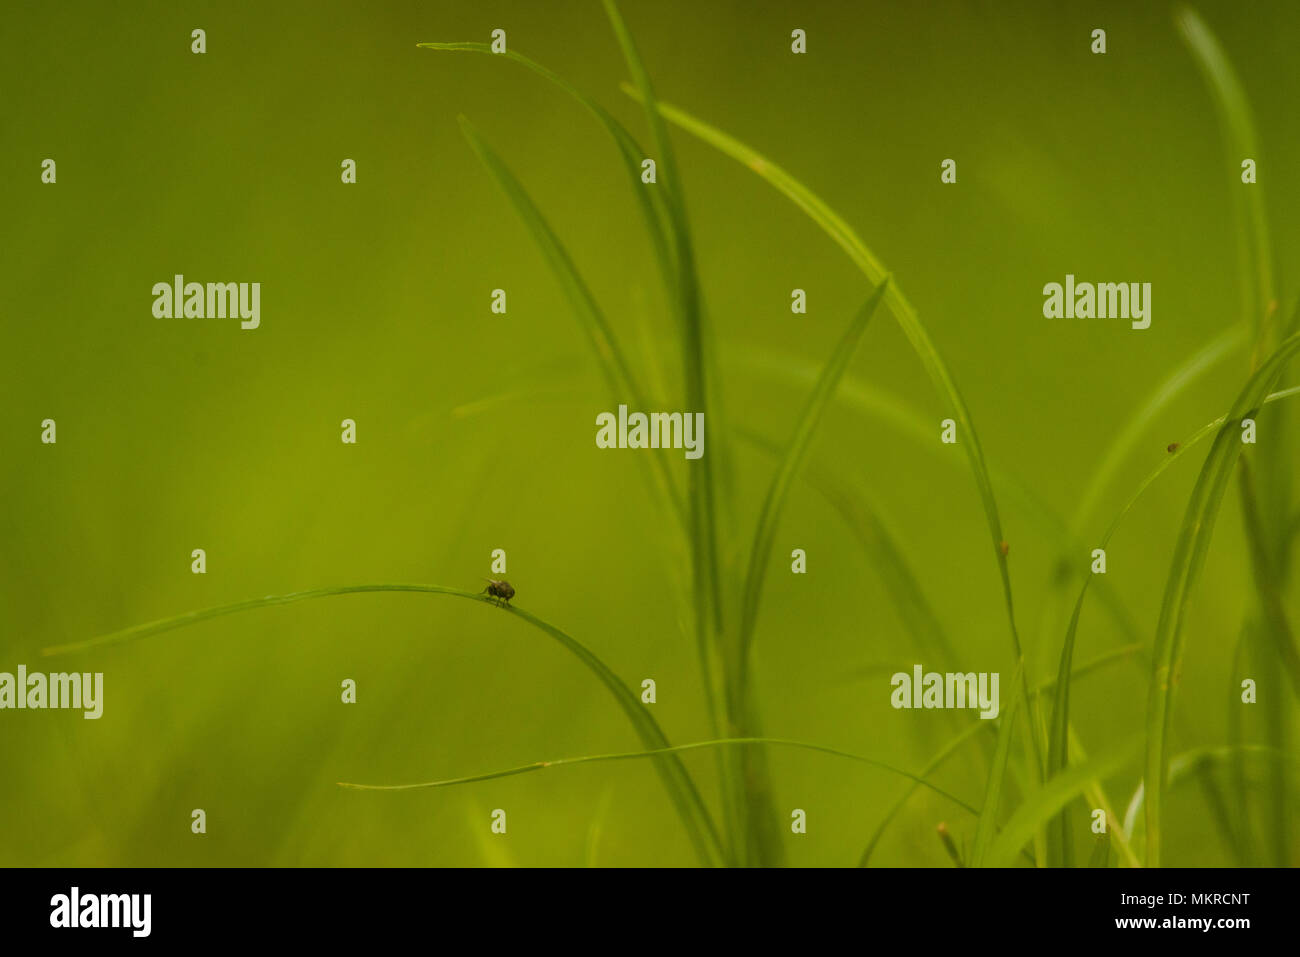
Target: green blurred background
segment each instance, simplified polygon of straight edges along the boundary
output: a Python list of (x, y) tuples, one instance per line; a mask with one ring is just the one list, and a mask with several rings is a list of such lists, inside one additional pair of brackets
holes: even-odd
[[(104, 671), (104, 718), (54, 711), (0, 712), (0, 863), (7, 865), (690, 865), (694, 854), (654, 769), (646, 762), (582, 765), (444, 790), (383, 794), (339, 790), (335, 781), (391, 783), (473, 774), (543, 759), (640, 747), (626, 719), (587, 670), (539, 632), (486, 606), (421, 594), (348, 596), (253, 612), (92, 653), (41, 659), (41, 648), (232, 600), (328, 585), (413, 581), (476, 589), (503, 547), (519, 605), (576, 635), (631, 684), (657, 679), (656, 717), (675, 744), (709, 737), (690, 619), (675, 590), (689, 570), (641, 476), (647, 454), (594, 447), (595, 413), (616, 407), (557, 281), (456, 125), (463, 112), (519, 176), (570, 251), (644, 379), (666, 376), (669, 408), (681, 408), (678, 345), (641, 219), (609, 138), (573, 101), (512, 62), (415, 48), (421, 40), (488, 40), (492, 29), (596, 98), (648, 142), (640, 107), (618, 90), (627, 70), (598, 2), (11, 4), (2, 44), (5, 241), (0, 417), (0, 669)], [(965, 394), (990, 463), (1069, 517), (1109, 441), (1163, 377), (1240, 317), (1230, 190), (1241, 188), (1205, 88), (1164, 3), (774, 3), (629, 1), (622, 8), (661, 95), (745, 140), (802, 179), (859, 230), (911, 299)], [(756, 677), (766, 733), (838, 747), (917, 770), (972, 715), (890, 709), (888, 673), (924, 663), (857, 542), (827, 501), (799, 482), (780, 526), (757, 638)], [(809, 381), (769, 371), (821, 365), (870, 288), (851, 263), (802, 213), (758, 178), (705, 145), (675, 133), (728, 411), (747, 428), (786, 442)], [(810, 463), (872, 494), (969, 671), (1002, 671), (1005, 704), (1013, 665), (1001, 591), (978, 499), (961, 450), (937, 446), (944, 406), (891, 316), (871, 325), (847, 380), (914, 406), (935, 428), (927, 445), (841, 401), (829, 411)], [(1289, 67), (1300, 32), (1300, 6), (1199, 4), (1241, 75), (1261, 133), (1260, 164), (1284, 298), (1295, 292), (1297, 188), (1287, 169), (1300, 147), (1300, 75)], [(1251, 595), (1236, 494), (1230, 494), (1189, 619), (1173, 751), (1227, 742), (1237, 636)], [(826, 755), (781, 750), (769, 755), (778, 810), (806, 809), (809, 833), (784, 837), (791, 865), (851, 865), (906, 780)], [(1109, 579), (1149, 647), (1176, 531), (1203, 452), (1169, 471), (1112, 542)], [(999, 486), (1019, 621), (1033, 680), (1054, 676), (1061, 645), (1058, 551), (1023, 505)], [(1225, 411), (1249, 369), (1240, 350), (1171, 403), (1118, 474), (1085, 532), (1094, 539), (1172, 442)], [(1146, 711), (1146, 667), (1128, 658), (1078, 681), (1071, 713), (1089, 750), (1140, 731)], [(1081, 280), (1152, 282), (1153, 325), (1043, 319), (1041, 287), (1070, 271)], [(154, 319), (150, 287), (179, 273), (195, 281), (261, 281), (261, 329), (219, 320)], [(876, 863), (947, 866), (937, 823), (969, 843), (974, 818), (922, 790), (885, 835)], [(1172, 791), (1166, 864), (1235, 863), (1197, 787)], [(735, 508), (747, 548), (774, 460), (738, 444)], [(1120, 646), (1125, 638), (1097, 603), (1085, 606), (1076, 662)], [(948, 765), (936, 781), (979, 807), (986, 766), (978, 747)], [(715, 758), (702, 750), (683, 757), (716, 807)], [(1141, 774), (1136, 764), (1106, 784), (1121, 813)], [(793, 547), (808, 550), (808, 575), (788, 574)], [(489, 834), (491, 809), (508, 810), (508, 835)], [(1109, 53), (1089, 53), (1092, 28), (1107, 29)], [(957, 159), (958, 184), (940, 185), (939, 163)], [(190, 809), (206, 809), (208, 834), (190, 834)], [(788, 309), (794, 287), (809, 291), (806, 317)], [(207, 549), (207, 575), (190, 574), (191, 549)], [(791, 29), (807, 30), (808, 54), (790, 54)], [(508, 315), (488, 311), (495, 287), (508, 290)], [(38, 441), (45, 417), (58, 420), (57, 446)], [(342, 679), (358, 681), (358, 704), (339, 703)], [(57, 185), (39, 182), (43, 158), (57, 160)], [(358, 444), (340, 443), (342, 419), (357, 420)], [(342, 159), (356, 159), (358, 184), (340, 183)], [(207, 54), (189, 52), (193, 28), (207, 30)]]

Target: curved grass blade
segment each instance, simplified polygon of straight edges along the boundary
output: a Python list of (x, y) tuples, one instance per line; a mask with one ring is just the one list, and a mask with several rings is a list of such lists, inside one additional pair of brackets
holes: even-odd
[[(614, 395), (628, 395), (639, 409), (645, 407), (642, 392), (605, 318), (562, 244), (520, 183), (465, 117), (461, 115), (459, 122), (470, 145), (506, 195), (531, 233), (575, 309), (581, 324), (600, 360)], [(680, 520), (685, 522), (685, 506), (668, 470), (667, 459), (654, 455), (650, 460), (661, 491), (667, 498)]]
[(455, 778), (406, 784), (378, 785), (338, 782), (338, 786), (349, 789), (379, 791), (403, 791), (447, 787), (519, 775), (549, 768), (591, 763), (642, 759), (703, 749), (732, 747), (771, 746), (788, 747), (847, 759), (874, 767), (911, 780), (915, 785), (925, 787), (974, 815), (979, 812), (965, 801), (926, 779), (925, 774), (914, 774), (883, 761), (839, 749), (795, 740), (767, 737), (737, 738), (708, 740), (633, 752), (618, 752), (539, 761), (502, 770)]
[(646, 154), (631, 134), (606, 110), (559, 75), (537, 62), (511, 49), (499, 54), (493, 53), (489, 44), (472, 42), (426, 42), (417, 44), (418, 48), (440, 51), (465, 51), (482, 53), (514, 61), (549, 81), (566, 93), (598, 120), (615, 141), (631, 179), (633, 192), (645, 220), (665, 284), (670, 289), (675, 281), (676, 268), (664, 224), (668, 214), (660, 191), (645, 188), (641, 180), (641, 163)]
[[(1067, 629), (1059, 664), (1055, 698), (1053, 706), (1048, 759), (1049, 773), (1055, 773), (1068, 765), (1069, 683), (1060, 679), (1071, 667), (1081, 612), (1090, 587), (1097, 576), (1090, 574), (1083, 579)], [(1173, 445), (1172, 450), (1143, 481), (1115, 517), (1096, 546), (1105, 549), (1123, 521), (1146, 491), (1164, 471), (1207, 436), (1222, 428), (1230, 417), (1226, 414), (1201, 427), (1180, 442)], [(1269, 394), (1260, 404), (1266, 405), (1300, 393), (1300, 387)], [(1063, 819), (1048, 831), (1055, 830), (1061, 840), (1068, 831), (1068, 822)]]
[[(1156, 388), (1110, 444), (1093, 474), (1076, 510), (1072, 525), (1076, 533), (1083, 528), (1102, 492), (1123, 460), (1131, 451), (1151, 421), (1197, 378), (1245, 341), (1245, 326), (1238, 324), (1218, 336), (1177, 368)], [(1082, 604), (1081, 593), (1066, 629), (1067, 638), (1058, 669), (1057, 692), (1053, 707), (1046, 773), (1049, 778), (1063, 768), (1068, 761), (1069, 704), (1069, 678), (1074, 640)], [(1047, 866), (1072, 866), (1073, 844), (1069, 810), (1067, 806), (1049, 826), (1047, 837)], [(1085, 586), (1093, 576), (1085, 578)]]
[(799, 418), (793, 435), (780, 466), (769, 487), (756, 529), (745, 581), (740, 630), (740, 670), (746, 672), (765, 577), (780, 517), (790, 488), (802, 464), (826, 409), (871, 319), (889, 287), (889, 278), (885, 277), (851, 322), (827, 362)]
[[(1007, 559), (1001, 548), (1004, 538), (997, 506), (979, 438), (965, 403), (946, 365), (910, 303), (896, 283), (890, 283), (885, 300), (939, 393), (949, 404), (959, 428), (984, 509), (992, 541), (992, 552), (999, 568), (1015, 659), (1022, 659), (1023, 652), (1016, 622)], [(786, 196), (808, 215), (843, 249), (873, 284), (881, 284), (887, 275), (885, 268), (851, 227), (817, 196), (787, 172), (745, 144), (675, 106), (662, 102), (652, 104), (640, 91), (623, 85), (624, 91), (655, 108), (664, 118), (748, 167)], [(1030, 734), (1036, 756), (1035, 768), (1040, 774), (1042, 769), (1037, 734)], [(1028, 695), (1027, 684), (1021, 688)]]
[[(923, 653), (944, 662), (956, 662), (957, 654), (894, 534), (889, 530), (876, 506), (868, 501), (864, 491), (850, 488), (826, 471), (807, 468), (804, 480), (837, 511), (868, 557), (870, 566), (881, 578), (885, 593), (894, 605), (899, 619)], [(780, 460), (782, 449), (777, 443), (748, 428), (736, 427), (737, 435), (754, 447)]]
[[(920, 773), (920, 777), (927, 778), (932, 774), (965, 743), (986, 727), (985, 722), (977, 720), (974, 724), (967, 727), (944, 746), (927, 764)], [(904, 806), (919, 785), (914, 782), (899, 798), (886, 814), (872, 835), (859, 860), (858, 867), (867, 867), (870, 859), (888, 827)]]
[(1084, 764), (1072, 766), (1045, 782), (1041, 789), (1031, 794), (1016, 810), (993, 842), (986, 855), (986, 866), (1005, 867), (1016, 857), (1020, 850), (1039, 828), (1063, 807), (1085, 791), (1094, 780), (1100, 780), (1116, 772), (1137, 755), (1141, 742), (1139, 738), (1133, 738), (1120, 747), (1115, 748)]
[(1153, 420), (1194, 382), (1227, 356), (1245, 344), (1247, 327), (1239, 322), (1217, 336), (1169, 374), (1151, 393), (1138, 411), (1130, 417), (1108, 446), (1091, 476), (1074, 514), (1071, 527), (1079, 534), (1085, 528), (1102, 494), (1121, 464), (1132, 452)]
[[(1261, 444), (1254, 454), (1258, 467), (1257, 473), (1243, 469), (1238, 486), (1259, 604), (1252, 614), (1261, 620), (1259, 631), (1265, 635), (1300, 688), (1300, 660), (1279, 598), (1286, 587), (1292, 556), (1284, 526), (1292, 510), (1295, 451), (1284, 441)], [(1257, 181), (1244, 189), (1234, 182), (1229, 188), (1235, 215), (1243, 308), (1255, 331), (1251, 368), (1254, 372), (1285, 336), (1300, 328), (1300, 307), (1286, 324), (1275, 299), (1274, 264), (1262, 189)], [(1237, 164), (1248, 156), (1251, 163), (1263, 162), (1247, 96), (1241, 82), (1217, 37), (1194, 11), (1181, 7), (1175, 14), (1175, 25), (1207, 84), (1222, 127), (1228, 169), (1235, 175)], [(1283, 848), (1291, 846), (1287, 816), (1289, 782), (1283, 768), (1274, 779), (1271, 846), (1285, 859)], [(1275, 436), (1293, 436), (1289, 410), (1279, 407), (1260, 416), (1259, 428)], [(1277, 740), (1287, 723), (1268, 723), (1271, 740)]]
[[(933, 423), (903, 399), (873, 387), (846, 372), (835, 399), (898, 430), (941, 463), (960, 469), (959, 462), (939, 451), (941, 447), (934, 440)], [(1082, 540), (1076, 537), (1065, 520), (1020, 477), (990, 463), (989, 473), (1002, 494), (1009, 494), (1023, 515), (1034, 522), (1063, 558), (1080, 554), (1084, 549)], [(780, 363), (761, 351), (751, 350), (749, 355), (742, 355), (737, 364), (743, 370), (802, 384), (815, 382), (820, 370), (815, 364), (782, 357)], [(1106, 581), (1099, 584), (1101, 598), (1129, 643), (1139, 642), (1140, 636), (1131, 616), (1115, 588)]]
[[(196, 611), (136, 626), (95, 638), (44, 649), (42, 655), (55, 655), (92, 650), (167, 632), (219, 617), (267, 607), (347, 594), (400, 592), (446, 595), (496, 606), (502, 612), (519, 618), (548, 635), (581, 661), (595, 674), (621, 707), (647, 749), (659, 750), (671, 747), (658, 724), (618, 675), (584, 645), (557, 627), (514, 605), (500, 606), (482, 593), (428, 584), (386, 583), (329, 587), (246, 600)], [(698, 854), (705, 864), (717, 863), (721, 855), (721, 845), (711, 817), (689, 774), (675, 754), (667, 754), (655, 762), (671, 798), (683, 820)]]
[(1148, 866), (1158, 866), (1160, 856), (1162, 799), (1168, 771), (1167, 741), (1171, 710), (1171, 687), (1181, 666), (1183, 617), (1190, 594), (1204, 563), (1228, 479), (1243, 449), (1234, 424), (1258, 410), (1289, 359), (1300, 349), (1300, 334), (1289, 337), (1252, 375), (1233, 404), (1224, 426), (1220, 428), (1193, 490), (1176, 545), (1158, 622), (1148, 698), (1146, 774), (1146, 861)]

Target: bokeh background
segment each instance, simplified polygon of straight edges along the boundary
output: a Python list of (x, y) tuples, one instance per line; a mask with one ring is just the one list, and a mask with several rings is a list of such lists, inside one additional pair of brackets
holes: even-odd
[[(687, 838), (649, 762), (597, 763), (442, 790), (389, 794), (339, 790), (335, 781), (413, 782), (640, 746), (625, 718), (585, 668), (535, 630), (486, 606), (428, 595), (355, 595), (264, 610), (94, 652), (43, 660), (40, 648), (227, 601), (335, 584), (415, 581), (475, 589), (502, 547), (519, 604), (580, 638), (631, 684), (657, 679), (656, 717), (675, 744), (709, 737), (694, 643), (676, 588), (687, 569), (642, 478), (645, 454), (596, 449), (594, 415), (616, 407), (557, 281), (456, 125), (463, 112), (519, 176), (570, 251), (642, 375), (681, 408), (676, 335), (626, 175), (606, 134), (574, 102), (517, 65), (476, 54), (416, 50), (417, 41), (482, 40), (504, 27), (511, 47), (555, 69), (649, 141), (641, 108), (618, 89), (627, 72), (599, 3), (583, 1), (10, 4), (1, 44), (5, 252), (0, 264), (0, 669), (104, 671), (105, 713), (0, 712), (0, 863), (7, 865), (674, 865), (695, 861)], [(622, 7), (661, 96), (728, 130), (791, 170), (857, 228), (913, 302), (965, 394), (991, 464), (1068, 519), (1109, 442), (1164, 376), (1241, 317), (1230, 191), (1241, 187), (1204, 85), (1165, 4), (628, 2)], [(890, 709), (888, 674), (925, 663), (856, 539), (827, 501), (800, 481), (781, 524), (759, 625), (755, 664), (765, 732), (869, 755), (915, 771), (973, 715)], [(675, 133), (728, 412), (746, 428), (784, 443), (816, 370), (871, 289), (856, 268), (802, 213), (758, 178), (705, 145)], [(964, 456), (936, 440), (945, 409), (891, 316), (873, 321), (809, 463), (870, 494), (899, 540), (965, 670), (1002, 672), (1005, 704), (1013, 660), (996, 566)], [(1284, 297), (1295, 293), (1299, 73), (1291, 69), (1300, 16), (1293, 3), (1198, 3), (1241, 75), (1260, 131), (1259, 163)], [(1173, 752), (1228, 742), (1238, 634), (1251, 594), (1236, 493), (1230, 493), (1189, 618)], [(791, 865), (851, 865), (907, 781), (827, 754), (771, 752), (776, 807), (808, 811), (808, 834), (784, 836)], [(1176, 532), (1203, 450), (1164, 476), (1112, 542), (1109, 581), (1149, 648)], [(1058, 583), (1058, 545), (999, 479), (1017, 610), (1033, 680), (1055, 675), (1071, 588)], [(1249, 370), (1240, 349), (1172, 401), (1110, 484), (1084, 535), (1094, 539), (1171, 442), (1224, 412)], [(1090, 751), (1142, 729), (1147, 673), (1137, 654), (1079, 679), (1071, 713)], [(1041, 287), (1070, 271), (1082, 280), (1152, 282), (1153, 325), (1043, 319)], [(154, 319), (150, 287), (179, 273), (197, 281), (261, 281), (261, 329), (218, 320)], [(876, 864), (949, 866), (935, 825), (969, 843), (974, 818), (922, 790), (885, 835)], [(1191, 785), (1171, 791), (1166, 864), (1241, 863), (1213, 825), (1205, 792)], [(735, 512), (747, 544), (774, 467), (771, 457), (738, 444)], [(922, 443), (843, 398), (856, 388), (891, 397), (934, 423), (934, 441)], [(979, 807), (990, 734), (935, 779)], [(1115, 620), (1090, 603), (1079, 630), (1078, 662), (1125, 644)], [(716, 807), (715, 759), (704, 750), (683, 757)], [(1106, 783), (1121, 808), (1140, 779), (1136, 763)], [(489, 834), (491, 809), (509, 811), (507, 836)], [(788, 574), (793, 547), (807, 549), (808, 575)], [(1089, 53), (1092, 28), (1107, 29), (1109, 53)], [(958, 184), (940, 185), (939, 163), (957, 159)], [(208, 834), (190, 834), (190, 809), (206, 809)], [(207, 549), (207, 575), (190, 574), (191, 549)], [(508, 315), (488, 311), (495, 287), (508, 290)], [(38, 441), (45, 417), (58, 420), (57, 446)], [(1289, 694), (1276, 676), (1262, 676), (1260, 696)], [(794, 287), (808, 290), (808, 315), (788, 309)], [(809, 53), (789, 53), (793, 28), (807, 30)], [(340, 703), (342, 679), (358, 681), (358, 704)], [(358, 444), (340, 443), (342, 419), (357, 420)], [(57, 160), (57, 185), (39, 182), (45, 157)], [(340, 183), (342, 159), (356, 159), (358, 183)], [(190, 53), (192, 29), (207, 31), (207, 54)]]

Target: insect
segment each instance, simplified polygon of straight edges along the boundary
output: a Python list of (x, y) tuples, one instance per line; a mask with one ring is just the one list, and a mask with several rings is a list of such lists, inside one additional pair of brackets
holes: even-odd
[(510, 599), (514, 597), (515, 593), (515, 588), (508, 582), (504, 580), (485, 579), (488, 583), (484, 590), (487, 594), (499, 603), (503, 605), (508, 604)]
[(1167, 452), (1172, 453), (1176, 452), (1180, 448), (1180, 443), (1175, 442), (1167, 445)]

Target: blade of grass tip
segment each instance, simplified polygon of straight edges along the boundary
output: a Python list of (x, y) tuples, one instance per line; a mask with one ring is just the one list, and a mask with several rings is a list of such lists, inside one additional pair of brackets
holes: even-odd
[(508, 50), (499, 54), (493, 52), (489, 44), (472, 42), (427, 42), (417, 44), (418, 48), (440, 51), (462, 51), (477, 52), (514, 61), (554, 84), (595, 117), (613, 138), (631, 178), (633, 193), (641, 210), (647, 226), (664, 281), (670, 287), (675, 281), (676, 268), (664, 225), (668, 215), (661, 193), (656, 190), (646, 189), (641, 180), (641, 163), (646, 154), (626, 128), (602, 107), (563, 78), (541, 64), (513, 50)]
[(945, 822), (941, 822), (937, 828), (937, 833), (941, 843), (949, 857), (953, 862), (955, 867), (962, 868), (966, 866), (962, 858), (961, 852), (957, 847)]
[(1141, 740), (1135, 737), (1085, 764), (1072, 766), (1043, 784), (1042, 788), (1030, 795), (1017, 809), (1006, 823), (989, 849), (986, 858), (986, 867), (1007, 867), (1041, 825), (1051, 818), (1061, 808), (1081, 794), (1095, 780), (1100, 780), (1118, 771), (1136, 756), (1140, 748)]
[(1158, 866), (1162, 833), (1162, 800), (1168, 767), (1167, 742), (1171, 709), (1171, 687), (1180, 671), (1182, 624), (1187, 602), (1205, 559), (1229, 476), (1243, 450), (1236, 424), (1259, 408), (1288, 361), (1300, 347), (1300, 334), (1288, 338), (1248, 380), (1233, 405), (1227, 422), (1220, 428), (1190, 497), (1174, 553), (1158, 620), (1148, 698), (1146, 775), (1146, 816), (1147, 866)]
[[(965, 440), (960, 443), (964, 446), (984, 509), (992, 540), (992, 549), (1000, 573), (1015, 658), (1022, 659), (1023, 652), (1015, 618), (1007, 559), (1002, 548), (1004, 538), (997, 506), (979, 438), (965, 403), (945, 363), (912, 306), (896, 283), (890, 283), (885, 301), (939, 393), (949, 404)], [(823, 201), (787, 172), (745, 144), (677, 107), (660, 101), (652, 105), (664, 118), (746, 166), (795, 203), (843, 249), (873, 284), (880, 284), (887, 274), (885, 268), (850, 226)], [(1032, 735), (1037, 773), (1042, 774), (1042, 760), (1036, 735)], [(624, 91), (650, 105), (650, 101), (639, 90), (623, 85)], [(1028, 695), (1027, 682), (1022, 690)]]
[(1022, 696), (1022, 683), (1019, 679), (1023, 676), (1024, 663), (1021, 659), (1017, 664), (1015, 678), (1012, 683), (1012, 699), (1001, 720), (993, 762), (987, 780), (984, 803), (978, 817), (976, 832), (970, 858), (970, 867), (983, 867), (993, 841), (1002, 788), (1014, 733), (1014, 726)]
[(880, 760), (835, 748), (796, 740), (766, 737), (716, 739), (630, 752), (606, 753), (540, 761), (501, 770), (456, 778), (405, 784), (383, 785), (338, 782), (338, 786), (346, 789), (376, 791), (402, 791), (441, 788), (502, 778), (554, 768), (574, 765), (655, 758), (703, 749), (763, 747), (784, 747), (828, 755), (864, 764), (910, 780), (918, 786), (924, 787), (973, 815), (979, 812), (960, 798), (926, 779), (925, 774), (915, 774)]
[[(603, 0), (604, 9), (629, 71), (642, 94), (656, 156), (656, 189), (663, 189), (677, 276), (667, 287), (679, 320), (687, 409), (703, 414), (705, 421), (713, 423), (712, 435), (726, 437), (711, 405), (716, 377), (706, 333), (682, 183), (665, 125), (652, 106), (655, 100), (650, 77), (614, 0)], [(725, 452), (725, 444), (714, 443), (714, 456), (704, 456), (688, 470), (689, 527), (692, 541), (696, 631), (704, 683), (711, 696), (710, 708), (725, 707), (727, 725), (741, 735), (757, 728), (748, 724), (751, 714), (728, 688), (728, 662), (722, 639), (725, 632), (717, 520), (714, 457)], [(733, 828), (741, 828), (765, 864), (779, 864), (784, 850), (775, 832), (764, 753), (740, 752), (739, 767), (721, 768), (732, 814), (727, 818)]]
[[(640, 700), (605, 662), (580, 642), (557, 627), (514, 605), (498, 605), (483, 593), (429, 584), (384, 583), (328, 587), (257, 598), (199, 610), (132, 627), (91, 639), (43, 649), (43, 655), (57, 655), (92, 650), (171, 631), (216, 618), (267, 607), (342, 595), (368, 593), (418, 593), (451, 596), (496, 606), (503, 612), (517, 617), (548, 635), (587, 666), (608, 690), (627, 716), (645, 746), (651, 750), (671, 747), (653, 716), (641, 705)], [(721, 852), (721, 845), (711, 817), (690, 776), (676, 755), (667, 755), (655, 763), (701, 859), (706, 864), (717, 863)]]
[[(599, 358), (614, 395), (629, 395), (638, 408), (644, 408), (643, 394), (605, 318), (562, 244), (515, 176), (486, 143), (467, 119), (462, 116), (459, 121), (467, 141), (506, 195), (529, 230), (572, 304), (582, 327)], [(679, 518), (685, 525), (685, 506), (668, 469), (667, 460), (661, 456), (653, 456), (649, 458), (660, 488)]]
[(742, 672), (748, 668), (750, 648), (753, 640), (763, 585), (781, 513), (792, 484), (802, 465), (827, 407), (889, 285), (889, 278), (885, 277), (852, 320), (829, 358), (802, 411), (782, 461), (769, 486), (756, 529), (746, 575), (742, 605), (739, 666)]

